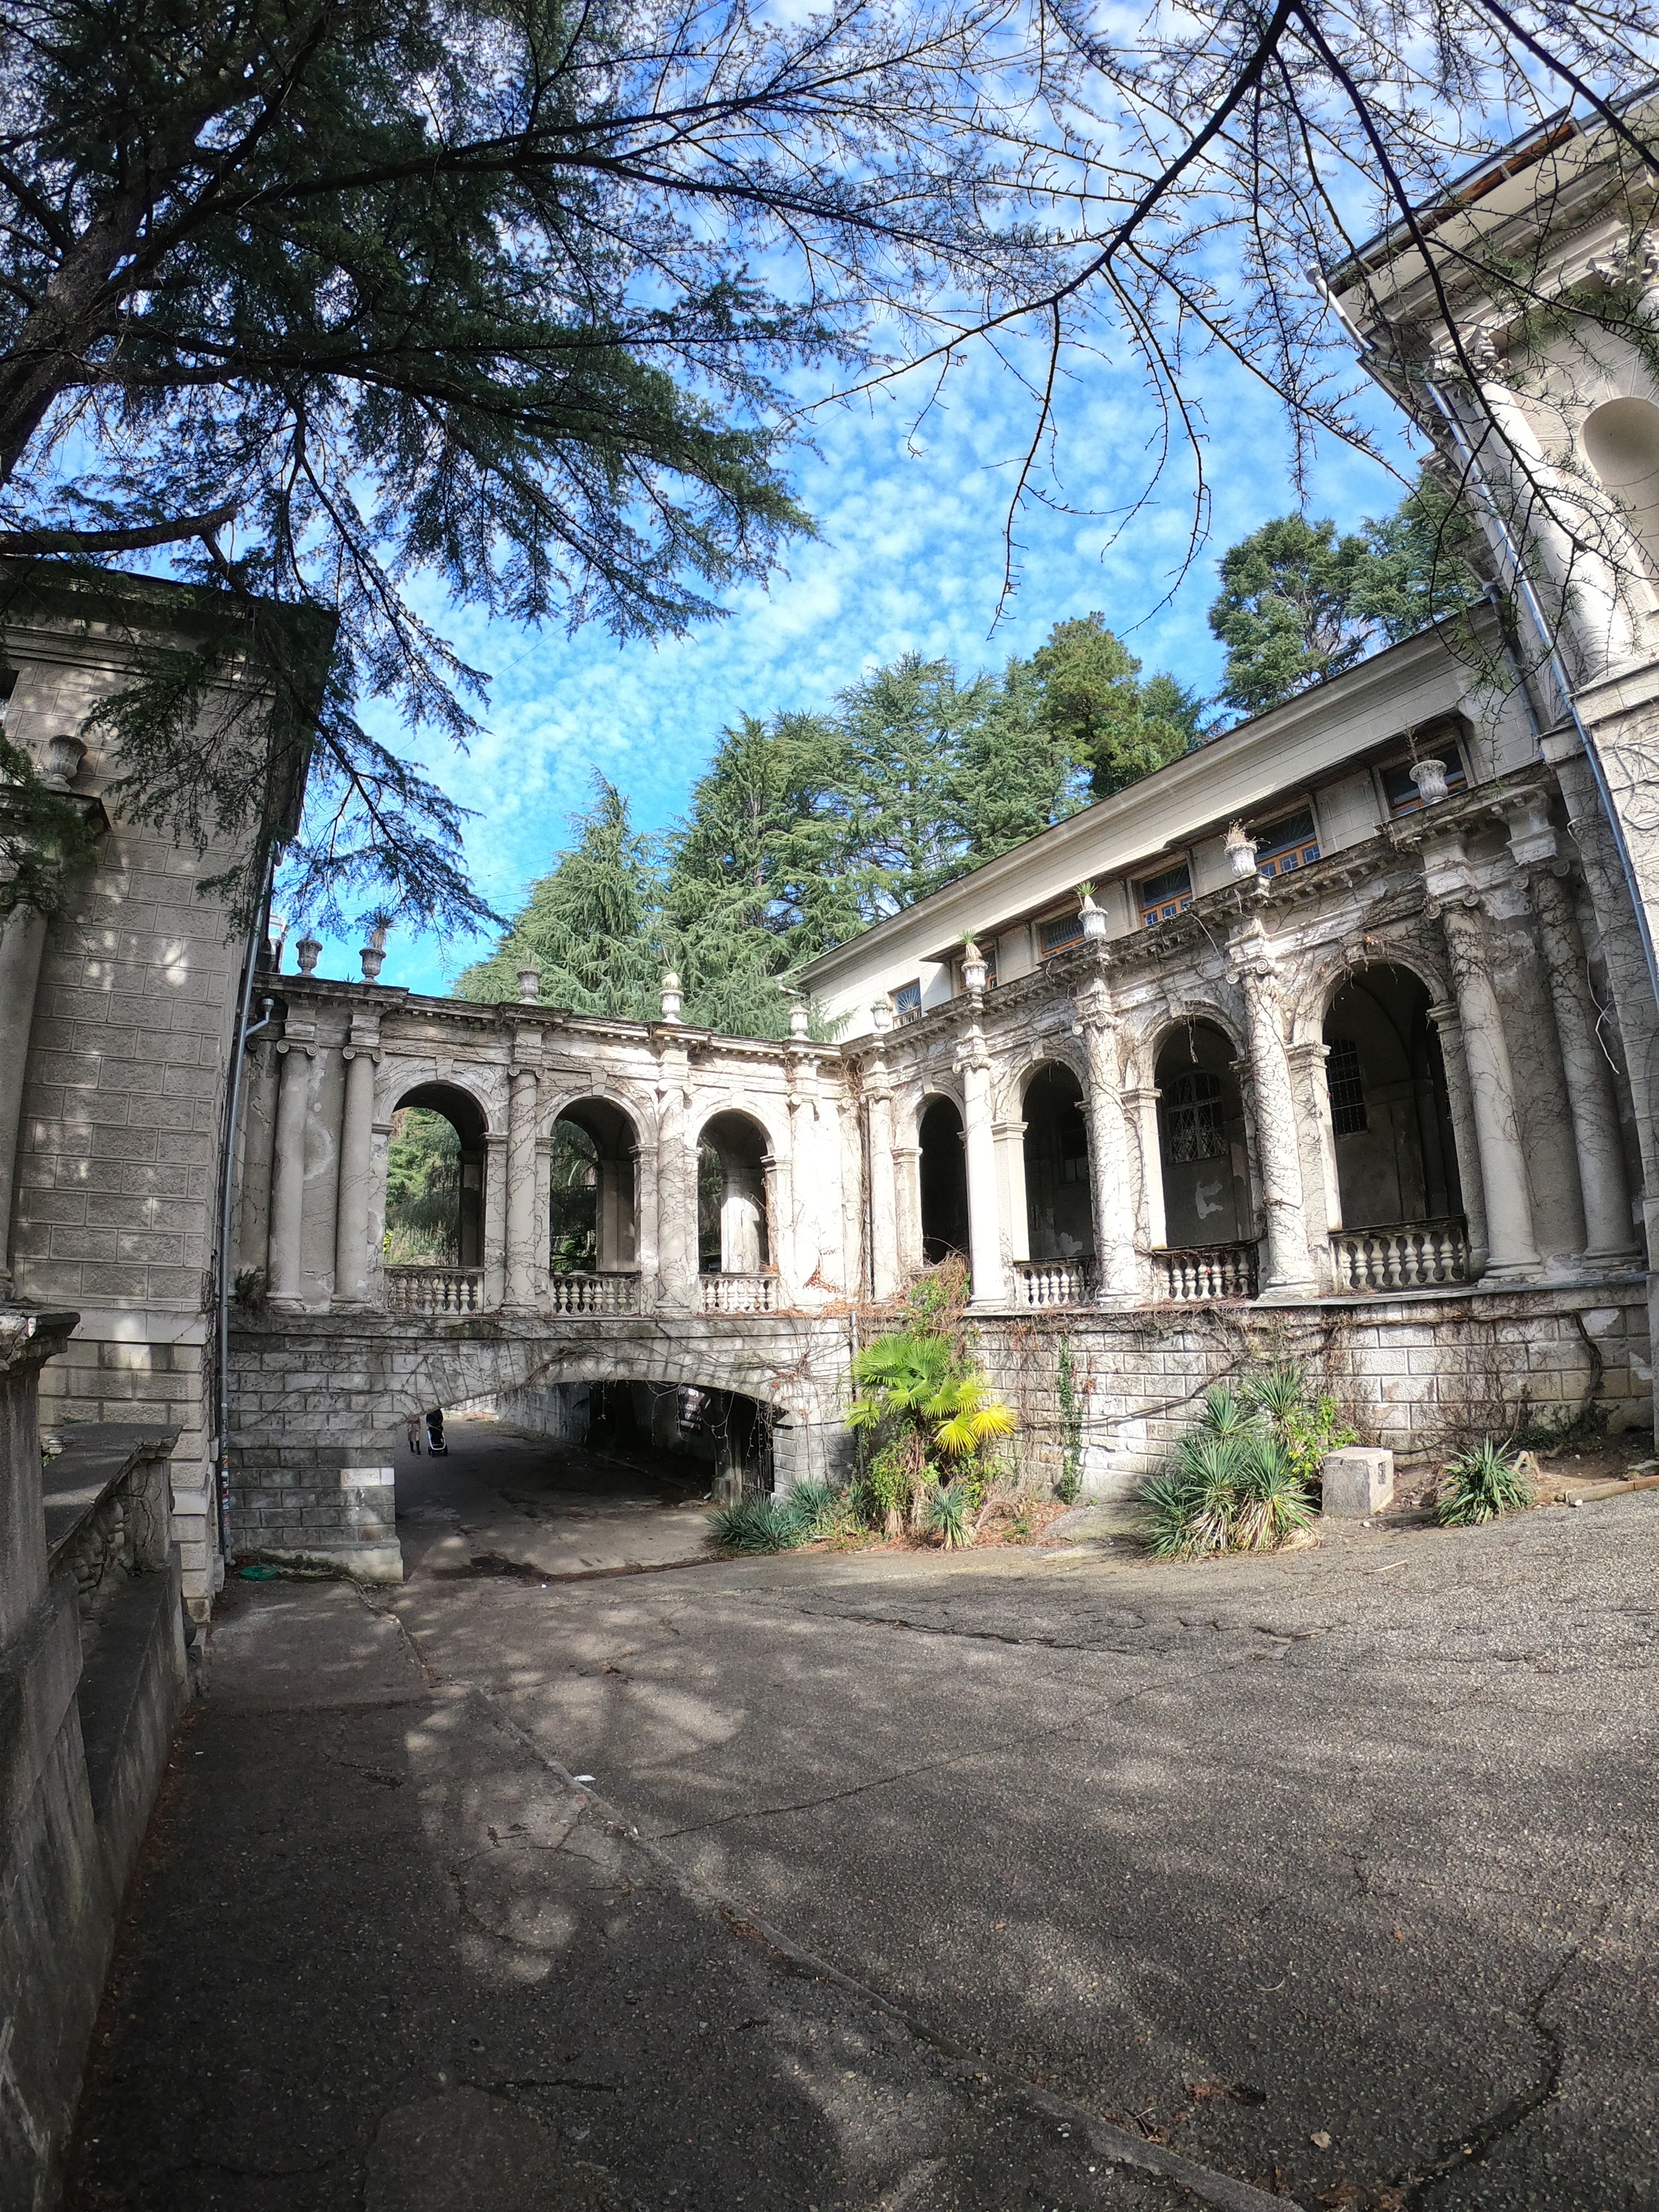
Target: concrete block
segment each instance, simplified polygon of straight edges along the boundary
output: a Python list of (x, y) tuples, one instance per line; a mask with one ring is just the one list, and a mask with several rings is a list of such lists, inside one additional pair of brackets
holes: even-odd
[(1394, 1454), (1388, 1449), (1352, 1447), (1328, 1454), (1322, 1462), (1322, 1514), (1332, 1518), (1366, 1519), (1393, 1500), (1395, 1476)]

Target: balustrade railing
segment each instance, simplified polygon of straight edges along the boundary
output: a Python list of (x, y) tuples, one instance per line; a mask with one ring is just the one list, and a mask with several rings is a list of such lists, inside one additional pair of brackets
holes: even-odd
[(1046, 1260), (1013, 1262), (1012, 1268), (1013, 1304), (1033, 1309), (1073, 1306), (1093, 1302), (1093, 1273), (1091, 1263), (1082, 1260)]
[(1372, 1291), (1424, 1287), (1468, 1281), (1470, 1255), (1466, 1220), (1459, 1215), (1393, 1226), (1333, 1231), (1330, 1241), (1337, 1289)]
[(549, 1304), (554, 1313), (585, 1315), (632, 1315), (640, 1309), (640, 1277), (635, 1271), (606, 1271), (592, 1273), (554, 1273), (550, 1279)]
[(1164, 1249), (1152, 1252), (1155, 1294), (1171, 1300), (1251, 1299), (1258, 1293), (1258, 1248), (1255, 1241), (1242, 1241), (1212, 1246)]
[(699, 1277), (701, 1311), (706, 1314), (738, 1315), (775, 1312), (777, 1309), (777, 1278), (771, 1273), (704, 1273)]
[(476, 1313), (484, 1310), (484, 1275), (483, 1268), (436, 1267), (415, 1264), (390, 1265), (385, 1269), (386, 1308), (392, 1315), (427, 1317)]

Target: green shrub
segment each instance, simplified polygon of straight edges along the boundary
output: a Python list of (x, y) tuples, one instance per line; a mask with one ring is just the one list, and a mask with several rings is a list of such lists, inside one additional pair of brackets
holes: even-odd
[(1436, 1518), (1444, 1526), (1467, 1526), (1494, 1519), (1507, 1512), (1525, 1509), (1534, 1503), (1533, 1484), (1505, 1446), (1486, 1435), (1478, 1445), (1457, 1455), (1447, 1464), (1435, 1504)]
[(1221, 1385), (1207, 1392), (1201, 1424), (1179, 1442), (1169, 1462), (1143, 1486), (1139, 1498), (1141, 1539), (1156, 1558), (1187, 1559), (1277, 1547), (1312, 1517), (1308, 1473), (1334, 1443), (1323, 1442), (1316, 1458), (1313, 1445), (1327, 1437), (1347, 1437), (1337, 1419), (1334, 1401), (1322, 1398), (1310, 1407), (1300, 1370), (1284, 1367), (1245, 1378), (1237, 1391)]
[(1357, 1440), (1357, 1432), (1342, 1420), (1337, 1401), (1327, 1395), (1309, 1398), (1305, 1374), (1296, 1367), (1286, 1364), (1243, 1379), (1238, 1398), (1249, 1414), (1267, 1424), (1285, 1449), (1296, 1475), (1306, 1484), (1318, 1482), (1324, 1455)]
[(809, 1480), (798, 1482), (777, 1502), (780, 1511), (795, 1532), (793, 1541), (797, 1544), (811, 1543), (835, 1534), (842, 1525), (846, 1509), (844, 1494), (828, 1483)]
[(945, 1550), (966, 1547), (974, 1540), (971, 1522), (972, 1504), (965, 1484), (957, 1480), (937, 1488), (927, 1504), (927, 1524), (931, 1531), (939, 1536)]
[(769, 1553), (792, 1548), (806, 1540), (800, 1534), (798, 1522), (791, 1516), (786, 1503), (764, 1495), (747, 1496), (715, 1510), (709, 1516), (707, 1541), (716, 1550), (742, 1554)]

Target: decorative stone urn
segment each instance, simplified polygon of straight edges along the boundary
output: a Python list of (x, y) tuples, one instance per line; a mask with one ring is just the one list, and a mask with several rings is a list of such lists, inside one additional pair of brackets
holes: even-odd
[(45, 766), (41, 773), (41, 781), (53, 789), (68, 789), (78, 771), (87, 750), (83, 742), (74, 734), (62, 733), (47, 739)]
[(526, 964), (516, 970), (520, 1002), (526, 1004), (538, 1003), (542, 973), (539, 967), (533, 964)]
[(301, 974), (307, 975), (313, 974), (317, 967), (322, 948), (321, 942), (308, 933), (297, 942), (295, 949), (299, 969)]
[(665, 973), (661, 979), (661, 1018), (664, 1024), (677, 1024), (680, 1022), (683, 996), (678, 974), (672, 970)]
[(1256, 842), (1248, 836), (1241, 823), (1235, 821), (1227, 830), (1225, 844), (1230, 866), (1234, 877), (1242, 879), (1256, 874)]
[(808, 1040), (810, 1034), (810, 1017), (807, 1006), (802, 1002), (795, 1001), (790, 1008), (790, 1033), (792, 1040), (803, 1042)]
[(1107, 936), (1107, 915), (1094, 902), (1091, 894), (1085, 893), (1080, 900), (1080, 914), (1085, 940), (1103, 940)]
[(975, 942), (970, 939), (965, 945), (963, 969), (964, 988), (971, 998), (981, 997), (986, 988), (988, 975), (988, 963)]
[(372, 984), (377, 981), (384, 963), (386, 929), (383, 925), (371, 932), (368, 943), (359, 951), (364, 981)]
[(1408, 773), (1424, 806), (1436, 805), (1448, 796), (1447, 772), (1444, 763), (1437, 758), (1429, 757), (1413, 764)]

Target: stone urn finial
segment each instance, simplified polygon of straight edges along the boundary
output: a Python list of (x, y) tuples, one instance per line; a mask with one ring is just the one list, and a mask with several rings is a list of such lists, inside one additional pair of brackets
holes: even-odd
[(1085, 890), (1081, 896), (1079, 909), (1085, 940), (1103, 940), (1107, 936), (1107, 915), (1097, 904), (1091, 891)]
[(871, 1004), (870, 1011), (873, 1032), (878, 1036), (884, 1036), (890, 1033), (894, 1026), (895, 1014), (890, 997), (884, 995)]
[(789, 1017), (791, 1039), (799, 1042), (807, 1041), (810, 1035), (810, 1016), (808, 1008), (803, 1001), (797, 1000), (791, 1006)]
[(970, 938), (965, 941), (963, 964), (963, 975), (964, 988), (971, 998), (981, 997), (987, 987), (988, 969), (988, 963), (975, 940)]
[(360, 949), (360, 959), (365, 981), (372, 984), (376, 981), (383, 966), (385, 956), (385, 942), (387, 933), (386, 927), (381, 924), (370, 932), (368, 944)]
[(661, 1019), (665, 1024), (676, 1024), (680, 1022), (683, 997), (679, 979), (676, 972), (670, 970), (662, 975), (660, 987), (661, 1000)]
[(322, 948), (320, 941), (308, 933), (298, 941), (295, 948), (299, 970), (302, 975), (309, 975), (313, 974), (317, 967)]
[(72, 733), (59, 733), (46, 741), (45, 766), (41, 772), (41, 781), (51, 788), (63, 790), (70, 787), (78, 771), (87, 750), (84, 742)]
[(532, 963), (527, 963), (518, 968), (516, 974), (520, 1002), (525, 1004), (538, 1003), (541, 984), (541, 971), (539, 967)]
[(1438, 757), (1430, 757), (1413, 763), (1409, 770), (1410, 778), (1416, 788), (1421, 803), (1425, 806), (1433, 805), (1443, 800), (1448, 795), (1448, 780), (1445, 763)]
[(1226, 832), (1225, 847), (1232, 874), (1238, 878), (1249, 878), (1256, 872), (1256, 842), (1249, 837), (1241, 821), (1234, 820)]

